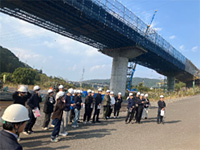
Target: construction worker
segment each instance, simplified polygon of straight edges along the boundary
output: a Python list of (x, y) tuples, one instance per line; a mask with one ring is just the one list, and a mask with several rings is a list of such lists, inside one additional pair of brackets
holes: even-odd
[(135, 99), (133, 97), (133, 93), (129, 93), (129, 96), (127, 108), (127, 115), (125, 121), (126, 124), (130, 123), (132, 120), (134, 116), (135, 110)]
[[(20, 104), (24, 106), (25, 106), (25, 102), (31, 97), (31, 95), (28, 91), (27, 87), (23, 85), (22, 85), (20, 86), (19, 86), (18, 90), (15, 92), (14, 92), (12, 96), (14, 101), (14, 104)], [(18, 139), (16, 140), (20, 141), (21, 139), (20, 140), (20, 136), (18, 133)]]
[(97, 123), (101, 122), (99, 120), (99, 115), (101, 107), (102, 99), (102, 94), (101, 96), (102, 92), (102, 90), (100, 87), (98, 90), (98, 93), (95, 98), (95, 102), (94, 107), (95, 105), (95, 110), (93, 116), (93, 122), (94, 124), (96, 120)]
[(92, 101), (90, 108), (89, 119), (90, 117), (89, 121), (91, 118), (92, 114), (95, 102), (95, 92), (93, 90), (91, 95), (93, 100)]
[(110, 96), (110, 90), (108, 90), (107, 89), (106, 94), (104, 97), (103, 102), (104, 112), (103, 117), (107, 120), (108, 119), (108, 115), (110, 108), (111, 101)]
[(144, 99), (144, 107), (143, 111), (142, 116), (143, 119), (147, 119), (148, 117), (148, 111), (150, 104), (150, 102), (148, 98), (148, 94), (145, 94), (143, 101)]
[(58, 86), (59, 91), (63, 91), (64, 93), (64, 86), (63, 85), (59, 85), (59, 88)]
[(23, 133), (26, 135), (28, 135), (34, 132), (33, 131), (32, 129), (36, 121), (36, 116), (35, 118), (34, 113), (39, 109), (40, 109), (39, 103), (42, 102), (42, 99), (39, 92), (40, 90), (40, 88), (37, 84), (35, 87), (34, 85), (33, 92), (33, 93), (31, 97), (27, 102), (28, 107), (29, 115), (30, 120), (28, 122)]
[(138, 110), (138, 106), (137, 101), (140, 100), (140, 92), (137, 92), (136, 96), (134, 97), (135, 101), (135, 120), (137, 120)]
[(52, 114), (55, 102), (54, 93), (52, 89), (50, 89), (49, 88), (48, 93), (45, 98), (44, 102), (44, 106), (43, 111), (45, 115), (45, 117), (42, 128), (44, 130), (48, 130), (48, 126), (50, 121), (51, 115)]
[(122, 101), (121, 91), (120, 93), (119, 91), (118, 96), (115, 97), (114, 111), (114, 118), (119, 118), (119, 114), (121, 106), (121, 104), (123, 100)]
[(63, 112), (63, 115), (61, 125), (61, 129), (59, 135), (66, 136), (68, 135), (68, 132), (66, 131), (69, 119), (70, 110), (71, 102), (71, 97), (73, 93), (73, 89), (71, 87), (69, 90), (68, 88), (67, 94), (65, 96), (65, 102), (66, 106)]
[(74, 91), (71, 97), (71, 101), (70, 112), (70, 121), (71, 123), (75, 116), (74, 107), (73, 103), (74, 105), (74, 100), (77, 95), (77, 90), (74, 90)]
[[(89, 120), (90, 118), (91, 106), (93, 102), (92, 91), (89, 89), (87, 92), (88, 94), (85, 100), (85, 111), (83, 121), (84, 124), (89, 123), (90, 123)], [(86, 120), (87, 118), (87, 122)]]
[(77, 91), (78, 95), (74, 98), (74, 105), (73, 103), (75, 115), (74, 120), (72, 127), (75, 128), (79, 127), (78, 122), (79, 117), (81, 108), (82, 104), (83, 106), (81, 96), (81, 91), (79, 90)]
[(111, 101), (108, 114), (108, 118), (111, 118), (111, 116), (114, 106), (115, 102), (114, 93), (112, 90), (110, 93), (110, 97)]
[(26, 123), (29, 119), (28, 114), (26, 107), (20, 104), (13, 104), (9, 106), (8, 106), (4, 112), (2, 117), (3, 121), (3, 130), (0, 131), (0, 139), (1, 137), (0, 144), (0, 149), (3, 150), (21, 150), (23, 149), (21, 145), (17, 142), (17, 135), (23, 131), (26, 125)]
[(140, 122), (142, 115), (144, 105), (142, 104), (144, 104), (143, 97), (144, 99), (144, 94), (140, 94), (140, 98), (138, 99), (136, 99), (135, 103), (137, 104), (138, 108), (136, 116), (136, 123), (140, 123), (138, 124), (142, 123)]
[(59, 135), (61, 123), (62, 118), (63, 114), (63, 110), (66, 108), (65, 99), (65, 92), (61, 91), (59, 91), (56, 95), (56, 103), (52, 117), (54, 124), (54, 128), (51, 135), (51, 141), (54, 142), (58, 142), (59, 140)]
[(14, 92), (12, 96), (14, 101), (14, 104), (20, 104), (24, 106), (25, 106), (25, 102), (31, 97), (31, 95), (28, 91), (27, 87), (26, 87), (23, 85), (21, 85), (16, 92)]
[(164, 96), (162, 95), (160, 95), (160, 100), (158, 102), (158, 109), (157, 120), (157, 124), (161, 124), (160, 123), (164, 124), (163, 119), (165, 109), (166, 105), (164, 100)]

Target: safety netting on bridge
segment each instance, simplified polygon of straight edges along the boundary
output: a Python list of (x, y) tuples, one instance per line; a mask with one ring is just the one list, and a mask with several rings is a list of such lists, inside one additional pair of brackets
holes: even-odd
[[(123, 4), (116, 0), (62, 0), (65, 2), (69, 4), (69, 3), (78, 9), (84, 12), (85, 11), (90, 12), (90, 16), (95, 14), (96, 19), (103, 19), (104, 24), (106, 24), (110, 23), (112, 27), (117, 27), (118, 29), (117, 30), (127, 34), (128, 37), (130, 33), (130, 30), (126, 30), (123, 25), (119, 24), (115, 24), (114, 19), (108, 18), (110, 17), (106, 14), (108, 13), (116, 18), (128, 26), (133, 29), (141, 35), (160, 47), (165, 51), (178, 60), (183, 64), (187, 63), (186, 62), (186, 58), (178, 51), (171, 45), (152, 28), (148, 28), (148, 33), (146, 33), (147, 25), (146, 23), (145, 23), (130, 10), (123, 5)], [(97, 11), (97, 7), (94, 6), (94, 4), (100, 6)], [(144, 41), (140, 40), (141, 44), (143, 45), (147, 43), (142, 43)]]

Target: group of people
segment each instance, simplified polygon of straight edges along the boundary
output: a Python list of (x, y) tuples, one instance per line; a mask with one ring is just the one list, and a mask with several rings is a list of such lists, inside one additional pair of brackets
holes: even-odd
[[(137, 92), (136, 96), (133, 96), (133, 93), (129, 93), (129, 97), (127, 99), (128, 103), (127, 108), (127, 115), (125, 121), (126, 124), (130, 123), (133, 119), (136, 121), (131, 123), (136, 123), (140, 124), (141, 122), (141, 118), (146, 119), (148, 118), (148, 111), (150, 104), (150, 102), (148, 98), (148, 94), (143, 95), (145, 94), (138, 92)], [(157, 124), (161, 124), (160, 123), (164, 124), (163, 119), (164, 114), (166, 105), (164, 101), (164, 96), (162, 95), (160, 95), (160, 100), (158, 102), (158, 109), (157, 120)]]
[[(87, 92), (88, 94), (86, 97), (84, 103), (82, 100), (82, 90), (75, 90), (71, 88), (64, 92), (63, 84), (58, 87), (59, 91), (54, 91), (53, 89), (49, 89), (45, 97), (43, 111), (45, 115), (44, 118), (42, 128), (43, 130), (47, 130), (52, 117), (52, 121), (51, 125), (53, 128), (51, 135), (51, 142), (59, 142), (59, 135), (66, 136), (68, 135), (67, 131), (67, 127), (71, 121), (72, 123), (72, 127), (75, 128), (79, 127), (78, 123), (81, 109), (85, 109), (83, 119), (83, 124), (99, 123), (99, 116), (102, 105), (103, 107), (103, 118), (106, 120), (110, 118), (113, 111), (114, 111), (114, 118), (118, 118), (122, 102), (122, 95), (119, 91), (118, 96), (114, 97), (114, 92), (107, 90), (103, 99), (102, 96), (102, 89), (99, 87), (98, 92), (94, 97), (95, 92), (89, 89)], [(20, 141), (19, 134), (22, 132), (27, 135), (28, 135), (34, 132), (32, 129), (37, 119), (40, 115), (40, 102), (42, 102), (40, 91), (40, 88), (37, 84), (33, 89), (33, 93), (30, 93), (27, 88), (28, 87), (22, 85), (18, 89), (13, 95), (14, 104), (10, 105), (4, 112), (2, 117), (3, 121), (3, 129), (0, 133), (0, 136), (5, 136), (5, 140), (11, 141), (16, 144), (10, 145), (5, 143), (1, 141), (0, 146), (2, 148), (7, 147), (10, 149), (15, 149), (16, 147), (21, 150), (21, 147), (16, 140)], [(148, 94), (141, 94), (138, 92), (134, 98), (133, 93), (129, 93), (129, 97), (127, 99), (127, 115), (125, 121), (126, 124), (130, 123), (135, 117), (136, 123), (140, 123), (141, 118), (147, 119), (148, 115), (148, 110), (150, 103), (148, 98)], [(164, 110), (166, 106), (165, 102), (163, 101), (164, 97), (162, 94), (158, 103), (158, 108), (157, 123), (163, 123), (163, 116)], [(28, 110), (25, 106), (26, 101), (27, 102)]]

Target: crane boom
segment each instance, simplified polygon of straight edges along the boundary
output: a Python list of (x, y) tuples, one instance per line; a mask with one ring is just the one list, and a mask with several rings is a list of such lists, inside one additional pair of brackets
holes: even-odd
[(147, 35), (149, 28), (150, 28), (156, 14), (157, 10), (156, 9), (153, 15), (150, 23), (149, 24), (148, 26), (147, 24), (147, 30), (146, 28), (145, 37)]

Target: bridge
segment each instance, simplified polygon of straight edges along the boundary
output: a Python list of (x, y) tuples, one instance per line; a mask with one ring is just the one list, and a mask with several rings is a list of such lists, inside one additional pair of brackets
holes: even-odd
[(147, 25), (131, 11), (116, 0), (0, 0), (0, 12), (10, 15), (49, 30), (99, 49), (100, 52), (109, 56), (113, 57), (113, 61), (110, 88), (116, 92), (120, 91), (124, 94), (125, 90), (128, 61), (132, 61), (143, 66), (156, 70), (160, 74), (167, 76), (168, 82), (168, 89), (173, 91), (174, 87), (175, 78), (186, 83), (189, 87), (194, 79), (194, 76), (200, 72), (198, 68), (189, 60), (178, 51), (156, 32), (156, 31), (150, 27), (146, 33)]

